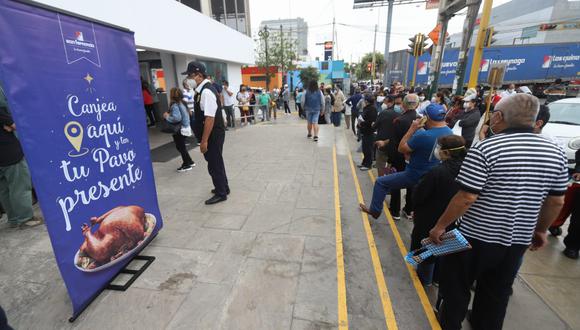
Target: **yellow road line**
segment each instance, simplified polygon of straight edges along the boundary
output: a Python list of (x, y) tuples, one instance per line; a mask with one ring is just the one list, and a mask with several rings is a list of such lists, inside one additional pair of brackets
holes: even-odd
[[(363, 224), (366, 234), (372, 261), (376, 280), (381, 300), (386, 323), (387, 329), (392, 330), (398, 329), (390, 297), (388, 291), (379, 256), (372, 231), (370, 227), (368, 216), (367, 214), (361, 211), (361, 213)], [(350, 150), (348, 150), (348, 156), (359, 203), (364, 203), (364, 201), (359, 182), (355, 169), (354, 164)]]
[(338, 173), (336, 151), (336, 145), (333, 145), (333, 152), (334, 186), (335, 228), (336, 226), (336, 253), (337, 273), (338, 323), (340, 329), (348, 329), (348, 318), (346, 297), (345, 268), (344, 259), (343, 240), (341, 222), (340, 197)]
[[(420, 300), (425, 313), (432, 329), (441, 329), (425, 291), (414, 269), (406, 262), (404, 262), (408, 270), (413, 283)], [(400, 234), (385, 202), (383, 202), (383, 208), (390, 227), (401, 254), (404, 258), (408, 252), (403, 242)], [(375, 177), (372, 171), (368, 171), (372, 183), (375, 184)]]

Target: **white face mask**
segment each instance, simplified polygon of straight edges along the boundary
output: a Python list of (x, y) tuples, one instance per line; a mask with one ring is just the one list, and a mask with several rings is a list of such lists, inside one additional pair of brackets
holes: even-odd
[(388, 108), (388, 106), (387, 105), (383, 103), (381, 106), (382, 111), (383, 110), (387, 110)]
[(425, 96), (419, 96), (420, 103), (421, 101), (422, 103), (425, 99)]
[(465, 109), (469, 109), (470, 107), (469, 106), (469, 102), (465, 102), (464, 101), (463, 106)]
[(191, 89), (195, 89), (197, 86), (197, 82), (193, 79), (188, 79), (187, 82)]
[(435, 148), (434, 153), (435, 158), (441, 161), (441, 157), (440, 155), (441, 149), (439, 145), (438, 144)]

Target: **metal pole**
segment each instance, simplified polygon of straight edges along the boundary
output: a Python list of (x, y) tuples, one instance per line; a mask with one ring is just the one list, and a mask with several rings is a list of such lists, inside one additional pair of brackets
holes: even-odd
[(480, 67), (483, 51), (483, 45), (486, 31), (489, 25), (490, 16), (493, 3), (493, 0), (484, 0), (482, 15), (480, 21), (479, 29), (477, 37), (474, 51), (473, 58), (469, 79), (468, 88), (475, 88), (477, 84)]
[(280, 57), (280, 64), (282, 79), (282, 84), (284, 84), (284, 47), (283, 30), (283, 26), (281, 23), (280, 28)]
[(447, 0), (441, 0), (439, 5), (438, 22), (441, 26), (438, 43), (434, 47), (433, 54), (431, 58), (430, 66), (430, 70), (428, 80), (428, 99), (431, 99), (432, 95), (437, 92), (437, 88), (442, 59), (443, 51), (445, 44), (446, 38), (447, 26), (449, 19), (445, 12), (446, 7), (448, 2)]
[(462, 95), (463, 89), (464, 79), (468, 58), (471, 40), (479, 9), (482, 1), (480, 0), (468, 0), (467, 3), (468, 8), (466, 17), (464, 23), (462, 40), (462, 44), (459, 52), (457, 68), (453, 84), (453, 93), (456, 95)]
[(414, 56), (413, 70), (412, 81), (411, 80), (410, 90), (412, 91), (414, 90), (416, 78), (417, 68), (419, 56)]
[(375, 24), (374, 38), (373, 49), (372, 57), (371, 76), (371, 84), (374, 84), (375, 77), (376, 53), (376, 42), (377, 28), (377, 24)]
[(388, 12), (386, 32), (385, 47), (384, 58), (385, 64), (383, 82), (384, 86), (390, 83), (389, 68), (390, 63), (390, 59), (389, 55), (390, 49), (389, 50), (390, 44), (391, 26), (394, 0), (389, 0), (388, 7)]
[(221, 1), (223, 2), (224, 20), (224, 23), (227, 27), (228, 23), (227, 16), (226, 1), (225, 0)]
[(335, 60), (334, 59), (335, 48), (335, 17), (333, 17), (333, 21), (332, 26), (333, 26), (332, 31), (332, 44), (331, 61)]

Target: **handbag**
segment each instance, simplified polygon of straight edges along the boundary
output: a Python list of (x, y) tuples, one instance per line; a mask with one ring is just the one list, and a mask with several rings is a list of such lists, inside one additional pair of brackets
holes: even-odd
[(174, 124), (170, 123), (166, 120), (164, 120), (162, 125), (161, 132), (169, 134), (175, 134), (179, 132), (182, 128), (180, 123), (178, 124)]

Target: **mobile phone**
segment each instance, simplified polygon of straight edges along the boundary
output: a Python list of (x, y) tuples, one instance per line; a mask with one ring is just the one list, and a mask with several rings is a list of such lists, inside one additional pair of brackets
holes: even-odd
[(424, 127), (424, 126), (426, 123), (428, 119), (427, 116), (423, 116), (420, 121), (419, 126), (420, 127)]

